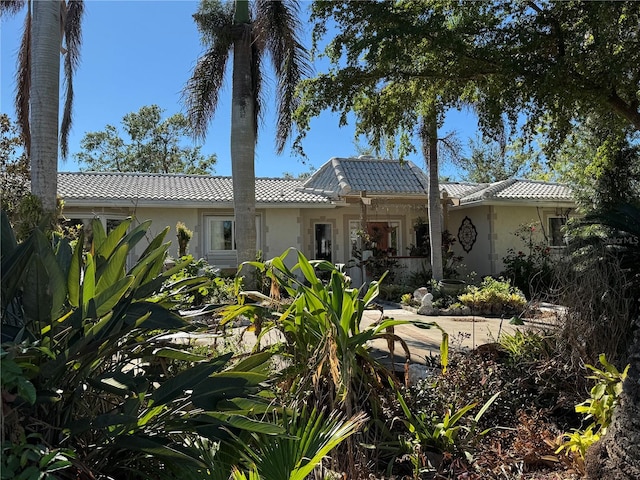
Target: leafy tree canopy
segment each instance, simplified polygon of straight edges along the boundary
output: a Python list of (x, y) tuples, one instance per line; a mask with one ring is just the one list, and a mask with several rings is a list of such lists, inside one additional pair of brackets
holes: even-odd
[(547, 180), (551, 177), (550, 173), (546, 172), (540, 160), (540, 152), (535, 150), (532, 146), (519, 139), (507, 145), (503, 145), (495, 141), (484, 141), (479, 137), (469, 140), (470, 154), (466, 156), (458, 156), (454, 162), (459, 167), (464, 170), (463, 180), (472, 182), (485, 183), (495, 182), (511, 178), (528, 178), (542, 180)]
[[(514, 2), (507, 0), (488, 2), (463, 2), (428, 0), (385, 2), (313, 2), (313, 13), (315, 20), (314, 41), (318, 42), (328, 31), (327, 26), (333, 19), (339, 31), (323, 51), (334, 67), (302, 85), (304, 102), (297, 118), (303, 131), (309, 128), (309, 119), (328, 108), (342, 113), (344, 123), (348, 111), (359, 112), (357, 134), (367, 134), (374, 144), (382, 139), (381, 130), (400, 132), (400, 146), (407, 146), (401, 132), (411, 132), (417, 123), (414, 118), (403, 115), (408, 110), (415, 111), (426, 94), (436, 92), (441, 103), (446, 106), (474, 105), (482, 132), (496, 139), (502, 135), (504, 119), (508, 119), (512, 132), (532, 139), (542, 119), (546, 120), (549, 153), (567, 136), (576, 121), (595, 114), (603, 121), (640, 130), (639, 89), (640, 39), (637, 34), (640, 21), (640, 2), (588, 2), (566, 1)], [(519, 122), (524, 114), (526, 120), (521, 132)]]
[(589, 120), (573, 130), (557, 151), (554, 172), (558, 180), (568, 184), (573, 188), (575, 198), (585, 210), (604, 210), (613, 208), (616, 204), (625, 203), (640, 205), (640, 146), (638, 146), (639, 134), (626, 135), (624, 131), (617, 131), (602, 127), (599, 123)]
[(126, 114), (122, 120), (122, 127), (127, 138), (125, 139), (114, 125), (107, 125), (103, 131), (86, 133), (81, 142), (82, 151), (74, 156), (84, 166), (83, 170), (102, 171), (166, 173), (212, 174), (217, 156), (201, 154), (201, 146), (189, 146), (191, 131), (186, 117), (179, 113), (162, 120), (163, 110), (156, 105), (142, 107), (139, 111)]
[(0, 177), (1, 203), (2, 210), (6, 211), (9, 218), (13, 223), (18, 212), (18, 207), (23, 198), (29, 193), (29, 182), (30, 178), (29, 161), (24, 149), (24, 144), (17, 125), (12, 123), (8, 115), (4, 113), (0, 115), (0, 157), (1, 173)]

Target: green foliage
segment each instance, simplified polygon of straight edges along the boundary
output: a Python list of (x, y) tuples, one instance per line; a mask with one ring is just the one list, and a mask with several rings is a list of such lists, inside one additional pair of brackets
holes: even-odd
[(29, 161), (22, 147), (23, 141), (16, 126), (9, 118), (7, 114), (1, 113), (0, 118), (0, 173), (1, 209), (7, 213), (10, 221), (14, 225), (20, 221), (19, 207), (25, 197), (29, 194), (30, 168)]
[(509, 363), (516, 365), (523, 365), (532, 363), (542, 358), (547, 356), (547, 350), (546, 339), (540, 332), (528, 330), (524, 331), (517, 330), (512, 334), (503, 332), (498, 340), (500, 347), (506, 351), (509, 356)]
[(474, 312), (489, 314), (494, 314), (513, 313), (522, 311), (527, 303), (526, 299), (520, 290), (512, 285), (509, 280), (502, 279), (495, 279), (491, 277), (485, 277), (479, 286), (472, 286), (468, 287), (467, 292), (458, 296), (459, 301)]
[(234, 280), (221, 277), (219, 269), (210, 265), (205, 259), (193, 260), (193, 256), (187, 255), (180, 259), (181, 268), (171, 275), (166, 281), (163, 289), (154, 299), (165, 299), (170, 295), (175, 304), (187, 308), (196, 307), (211, 303), (216, 304), (235, 303), (235, 293)]
[(433, 447), (442, 452), (457, 453), (463, 453), (470, 458), (472, 446), (482, 437), (491, 431), (491, 427), (482, 431), (477, 431), (478, 422), (499, 396), (500, 392), (495, 393), (480, 409), (472, 418), (467, 414), (476, 407), (477, 403), (468, 404), (457, 410), (452, 411), (452, 407), (448, 408), (442, 418), (431, 417), (427, 412), (412, 412), (400, 392), (396, 391), (396, 395), (405, 417), (400, 419), (413, 437), (412, 441), (423, 449), (427, 447)]
[(619, 372), (617, 368), (606, 360), (606, 356), (602, 354), (599, 358), (600, 363), (605, 369), (599, 369), (591, 365), (585, 366), (595, 374), (586, 377), (596, 382), (590, 391), (590, 398), (575, 406), (575, 412), (585, 415), (584, 420), (593, 420), (586, 428), (573, 431), (564, 435), (566, 441), (558, 448), (557, 452), (564, 451), (576, 453), (584, 460), (587, 449), (604, 435), (609, 427), (622, 390), (623, 383), (627, 375), (630, 365), (627, 365), (623, 371)]
[(462, 180), (478, 183), (491, 183), (513, 178), (530, 178), (540, 174), (541, 167), (537, 160), (537, 156), (531, 147), (527, 145), (520, 139), (505, 146), (494, 140), (484, 140), (476, 136), (475, 141), (470, 138), (469, 147), (471, 151), (470, 156), (458, 158), (456, 164), (467, 172)]
[[(331, 408), (339, 407), (350, 413), (366, 402), (377, 403), (377, 397), (369, 395), (371, 389), (380, 388), (380, 378), (386, 378), (388, 371), (386, 367), (372, 356), (367, 342), (377, 339), (385, 339), (392, 343), (399, 342), (408, 357), (409, 353), (406, 343), (392, 331), (392, 326), (410, 323), (406, 321), (382, 320), (373, 325), (364, 327), (362, 321), (364, 310), (370, 306), (379, 293), (379, 281), (372, 281), (368, 287), (354, 288), (350, 286), (348, 278), (331, 263), (326, 261), (308, 261), (301, 252), (296, 252), (298, 262), (291, 268), (286, 267), (286, 258), (293, 250), (289, 249), (280, 256), (264, 262), (252, 262), (253, 266), (266, 275), (274, 285), (283, 290), (292, 300), (285, 303), (279, 302), (277, 296), (265, 297), (255, 291), (246, 293), (265, 300), (265, 305), (242, 304), (228, 307), (225, 311), (223, 324), (240, 315), (266, 319), (261, 328), (258, 341), (274, 328), (281, 332), (285, 340), (281, 347), (282, 353), (288, 360), (288, 367), (281, 371), (282, 377), (290, 382), (289, 389), (293, 395), (304, 395), (312, 391), (313, 398), (308, 399), (311, 404), (321, 407), (328, 404)], [(330, 279), (325, 283), (319, 277), (324, 271)], [(269, 313), (280, 308), (279, 312)]]
[(405, 293), (407, 294), (403, 294), (401, 298), (401, 303), (404, 305), (411, 305), (413, 300), (413, 294), (411, 293)]
[(520, 225), (514, 234), (523, 246), (523, 250), (518, 250), (511, 248), (507, 249), (507, 254), (503, 259), (504, 270), (501, 275), (510, 280), (512, 284), (524, 293), (526, 297), (530, 299), (537, 296), (543, 296), (549, 292), (553, 279), (553, 264), (550, 248), (544, 238), (540, 239), (536, 232), (537, 223)]
[(0, 466), (0, 479), (5, 480), (56, 480), (60, 478), (57, 473), (64, 473), (63, 470), (70, 470), (76, 456), (71, 449), (52, 449), (43, 444), (41, 436), (36, 434), (31, 434), (25, 438), (21, 438), (17, 443), (8, 442), (2, 443), (2, 452)]
[(287, 435), (277, 436), (253, 433), (247, 441), (237, 438), (240, 456), (246, 466), (248, 477), (244, 476), (239, 468), (235, 468), (234, 478), (245, 478), (272, 479), (305, 480), (328, 453), (364, 426), (367, 417), (361, 412), (346, 421), (335, 412), (329, 415), (321, 413), (314, 409), (310, 411), (305, 407), (294, 407), (291, 411), (283, 410), (281, 420)]
[[(42, 232), (36, 229), (24, 243), (16, 244), (3, 214), (2, 237), (2, 310), (3, 333), (11, 333), (3, 344), (2, 369), (9, 371), (6, 384), (20, 394), (9, 400), (10, 407), (27, 435), (36, 434), (43, 444), (56, 448), (61, 440), (78, 455), (79, 464), (115, 477), (148, 478), (170, 458), (202, 467), (202, 463), (184, 443), (184, 435), (196, 434), (215, 441), (227, 439), (231, 429), (279, 433), (281, 428), (249, 418), (253, 413), (260, 414), (268, 408), (267, 402), (256, 397), (267, 379), (268, 353), (249, 357), (234, 365), (229, 365), (231, 354), (214, 357), (193, 354), (178, 346), (169, 345), (158, 334), (193, 330), (191, 326), (172, 309), (179, 301), (173, 297), (182, 293), (181, 289), (198, 285), (190, 278), (166, 284), (168, 279), (187, 264), (189, 259), (164, 272), (164, 261), (169, 244), (163, 242), (168, 228), (151, 241), (136, 264), (126, 271), (127, 255), (145, 235), (150, 221), (129, 230), (133, 219), (127, 219), (107, 235), (98, 219), (93, 222), (93, 238), (88, 252), (83, 250), (83, 233), (73, 250), (63, 238), (53, 248)], [(192, 368), (171, 368), (176, 364), (188, 363)], [(35, 402), (31, 403), (33, 396), (29, 383), (35, 388)]]
[(559, 180), (571, 186), (573, 197), (584, 211), (603, 210), (614, 206), (619, 203), (635, 203), (640, 196), (640, 171), (639, 150), (637, 146), (638, 133), (632, 134), (627, 131), (599, 125), (591, 121), (587, 121), (575, 128), (557, 152), (554, 167)]
[[(515, 131), (530, 138), (537, 134), (541, 121), (548, 122), (544, 134), (554, 140), (562, 139), (575, 128), (572, 120), (593, 118), (602, 125), (617, 123), (640, 129), (640, 116), (638, 112), (636, 67), (640, 60), (635, 37), (640, 9), (636, 2), (591, 2), (587, 4), (556, 1), (535, 4), (499, 0), (494, 2), (317, 2), (313, 3), (314, 39), (316, 46), (329, 31), (336, 34), (327, 41), (324, 53), (332, 63), (331, 70), (303, 83), (303, 104), (300, 121), (302, 133), (310, 127), (310, 118), (329, 108), (341, 112), (341, 122), (347, 122), (347, 111), (357, 111), (357, 135), (364, 134), (374, 147), (384, 147), (384, 141), (390, 137), (403, 148), (420, 123), (415, 119), (434, 92), (447, 108), (464, 103), (474, 104), (482, 131), (492, 138), (504, 138), (504, 113)], [(524, 128), (518, 123), (524, 111), (527, 118)], [(329, 30), (326, 25), (334, 21), (337, 28)], [(554, 151), (555, 141), (547, 150)]]
[(179, 113), (162, 120), (163, 109), (155, 105), (141, 107), (139, 111), (126, 114), (122, 120), (122, 126), (129, 139), (123, 139), (117, 128), (108, 124), (103, 131), (86, 133), (80, 144), (82, 151), (75, 155), (77, 161), (91, 171), (210, 174), (216, 161), (215, 155), (204, 156), (201, 152), (201, 146), (191, 147), (185, 146), (185, 141), (192, 135), (186, 117)]

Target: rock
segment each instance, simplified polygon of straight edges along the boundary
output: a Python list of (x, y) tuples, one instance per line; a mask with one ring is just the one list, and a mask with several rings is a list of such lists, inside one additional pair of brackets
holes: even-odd
[(432, 307), (432, 305), (433, 295), (430, 293), (428, 293), (422, 297), (421, 302), (421, 307)]
[(428, 294), (429, 294), (428, 288), (426, 287), (420, 287), (413, 292), (413, 297), (417, 302), (421, 302), (423, 297)]
[(431, 306), (422, 306), (417, 310), (417, 314), (431, 316), (438, 316), (439, 314), (439, 309), (435, 307)]

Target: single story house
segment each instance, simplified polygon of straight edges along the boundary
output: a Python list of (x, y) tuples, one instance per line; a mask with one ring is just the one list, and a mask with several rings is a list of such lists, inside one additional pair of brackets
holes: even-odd
[[(410, 161), (383, 160), (365, 156), (356, 158), (332, 158), (307, 179), (256, 178), (256, 211), (257, 247), (266, 259), (279, 255), (289, 247), (295, 247), (311, 259), (325, 259), (337, 264), (352, 265), (363, 237), (411, 271), (425, 260), (414, 255), (424, 247), (425, 235), (428, 231), (427, 192), (428, 179), (425, 173)], [(76, 173), (59, 173), (58, 190), (65, 203), (64, 216), (75, 224), (98, 216), (107, 230), (129, 215), (141, 221), (152, 219), (151, 232), (158, 232), (169, 225), (174, 236), (176, 222), (182, 222), (194, 232), (188, 251), (196, 258), (205, 258), (212, 264), (222, 268), (237, 268), (234, 236), (242, 233), (234, 230), (232, 179), (227, 177), (172, 174), (80, 172)], [(522, 224), (537, 222), (550, 248), (562, 248), (564, 244), (560, 228), (576, 207), (568, 187), (559, 184), (528, 180), (510, 179), (490, 184), (442, 183), (443, 225), (456, 240), (452, 248), (461, 257), (467, 271), (474, 271), (480, 275), (498, 275), (503, 268), (502, 260), (510, 248), (521, 250), (525, 248), (514, 234)], [(177, 256), (177, 241), (173, 241), (170, 253)], [(350, 274), (358, 281), (358, 269), (351, 268)]]

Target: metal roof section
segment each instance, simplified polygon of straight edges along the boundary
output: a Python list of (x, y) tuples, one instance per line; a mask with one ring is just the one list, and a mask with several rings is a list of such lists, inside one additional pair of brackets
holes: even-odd
[(398, 160), (380, 159), (368, 156), (362, 156), (355, 158), (339, 158), (335, 157), (326, 163), (307, 180), (302, 187), (302, 191), (321, 193), (334, 198), (359, 195), (364, 191), (369, 195), (385, 195), (389, 196), (418, 195), (425, 195), (427, 191), (428, 179), (425, 173), (410, 161), (400, 162)]
[[(184, 204), (194, 205), (200, 204), (209, 206), (213, 203), (233, 203), (232, 177), (173, 174), (127, 173), (105, 172), (58, 173), (58, 194), (70, 203), (89, 201), (113, 204), (134, 203), (139, 205), (172, 202), (177, 205)], [(299, 190), (303, 182), (295, 179), (256, 178), (256, 204), (287, 205), (293, 204), (322, 205), (330, 204), (330, 200), (325, 196)]]

